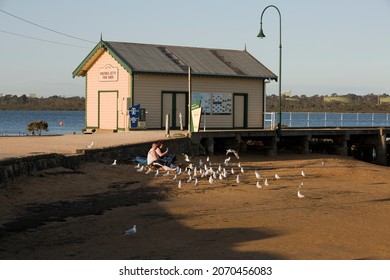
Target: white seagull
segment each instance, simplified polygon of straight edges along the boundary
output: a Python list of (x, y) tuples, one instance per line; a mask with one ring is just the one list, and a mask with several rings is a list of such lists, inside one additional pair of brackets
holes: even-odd
[(133, 226), (133, 227), (129, 229), (124, 232), (124, 235), (128, 235), (133, 236), (135, 235), (137, 231), (136, 229), (136, 225)]
[(181, 188), (182, 186), (182, 181), (180, 179), (178, 183), (178, 188)]
[(184, 157), (186, 162), (190, 162), (190, 159), (188, 155), (184, 153), (182, 153)]
[(305, 177), (306, 175), (302, 169), (301, 174), (301, 176)]
[(241, 169), (241, 173), (244, 173), (244, 170), (242, 166)]
[(141, 168), (139, 167), (141, 166), (139, 162), (138, 165), (137, 165), (133, 168)]
[(303, 194), (302, 195), (298, 189), (297, 196), (300, 198), (304, 198), (305, 196)]
[(234, 175), (235, 173), (233, 168), (231, 168), (231, 174)]
[(188, 180), (185, 182), (190, 183), (192, 180), (192, 176), (190, 175)]
[(209, 183), (211, 184), (215, 183), (214, 182), (213, 176), (210, 176), (209, 179)]
[(110, 165), (114, 166), (117, 165), (117, 160), (115, 159), (113, 163)]
[(93, 140), (90, 145), (87, 146), (87, 148), (92, 148), (94, 144)]
[(255, 175), (257, 179), (261, 179), (262, 178), (259, 172), (256, 170), (255, 173)]
[(260, 181), (257, 181), (256, 186), (258, 188), (262, 188), (262, 187), (259, 182)]
[(197, 187), (198, 185), (198, 179), (195, 179), (195, 181), (194, 186)]
[(282, 178), (277, 174), (275, 174), (275, 179), (279, 180), (280, 179)]
[(152, 170), (150, 167), (145, 173), (145, 174), (149, 174)]
[(238, 174), (236, 178), (236, 183), (239, 184), (240, 182), (240, 178)]
[(264, 184), (265, 186), (269, 186), (268, 179), (265, 179)]
[(155, 174), (155, 177), (158, 177), (160, 174), (158, 168)]
[(139, 172), (143, 172), (143, 166), (141, 166), (135, 171)]
[(226, 156), (227, 155), (231, 153), (233, 153), (238, 160), (239, 158), (238, 152), (232, 149), (228, 149), (226, 152)]
[(175, 181), (177, 178), (177, 174), (175, 174), (172, 180), (173, 181)]

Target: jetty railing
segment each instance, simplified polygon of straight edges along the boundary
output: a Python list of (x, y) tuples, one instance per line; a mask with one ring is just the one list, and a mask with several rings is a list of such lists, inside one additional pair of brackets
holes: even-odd
[[(282, 115), (282, 126), (286, 126), (292, 128), (317, 127), (390, 127), (390, 113), (337, 113), (315, 112), (284, 112)], [(264, 112), (264, 128), (275, 128), (278, 122), (278, 112)]]

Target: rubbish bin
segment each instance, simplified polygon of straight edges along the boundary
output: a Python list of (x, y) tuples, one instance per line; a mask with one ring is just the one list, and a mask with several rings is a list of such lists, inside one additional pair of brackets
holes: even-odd
[(146, 129), (146, 109), (144, 108), (140, 108), (139, 110), (138, 127), (138, 128), (142, 129)]

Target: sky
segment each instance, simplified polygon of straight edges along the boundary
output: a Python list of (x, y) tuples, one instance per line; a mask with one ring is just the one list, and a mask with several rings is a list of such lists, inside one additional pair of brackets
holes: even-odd
[[(232, 0), (198, 0), (194, 1), (172, 0), (147, 0), (143, 1), (127, 0), (68, 0), (64, 1), (50, 0), (0, 0), (0, 93), (18, 95), (35, 93), (39, 97), (59, 96), (85, 96), (85, 78), (72, 78), (72, 73), (99, 41), (102, 34), (102, 40), (227, 49), (246, 50), (277, 75), (279, 75), (279, 14), (275, 8), (269, 7), (263, 14), (263, 31), (267, 37), (258, 39), (262, 11), (269, 5), (275, 5), (281, 12), (282, 46), (282, 91), (291, 91), (292, 95), (322, 95), (355, 93), (359, 95), (390, 93), (390, 0), (296, 0), (292, 1)], [(278, 94), (279, 83), (274, 81), (267, 85), (267, 94)]]

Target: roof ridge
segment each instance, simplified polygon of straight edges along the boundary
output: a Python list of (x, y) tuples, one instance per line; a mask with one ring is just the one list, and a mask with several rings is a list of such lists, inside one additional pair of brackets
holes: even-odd
[(148, 43), (131, 42), (111, 41), (104, 41), (110, 43), (115, 43), (130, 44), (137, 45), (152, 46), (156, 47), (175, 48), (189, 48), (193, 49), (210, 50), (221, 50), (226, 51), (241, 52), (245, 52), (245, 50), (229, 49), (225, 48), (205, 47), (187, 46), (181, 45), (176, 45)]

